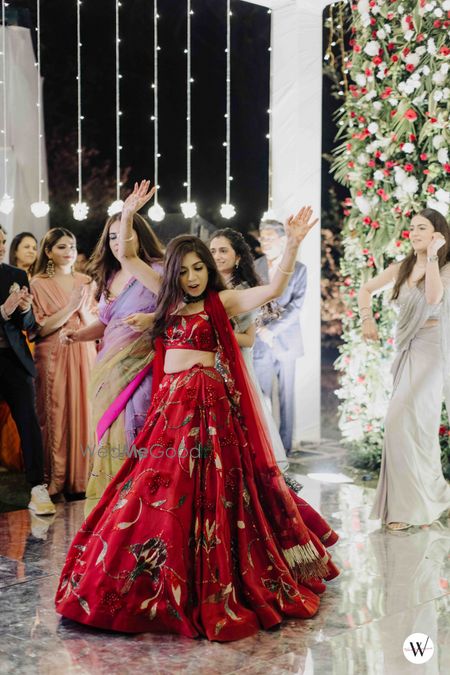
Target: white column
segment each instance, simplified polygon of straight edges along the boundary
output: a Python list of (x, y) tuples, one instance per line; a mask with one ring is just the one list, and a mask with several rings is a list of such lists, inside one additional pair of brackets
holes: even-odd
[[(272, 7), (272, 47), (271, 100), (272, 122), (271, 133), (272, 189), (273, 209), (281, 220), (304, 204), (311, 204), (316, 215), (320, 215), (321, 198), (321, 127), (322, 105), (322, 9), (328, 3), (322, 0), (298, 0), (281, 6), (274, 2)], [(319, 225), (305, 240), (300, 253), (300, 259), (308, 268), (308, 288), (301, 318), (301, 323), (306, 354), (297, 361), (296, 376), (296, 422), (294, 430), (294, 443), (303, 441), (318, 442), (320, 438), (320, 390), (321, 368), (320, 282), (321, 272), (320, 229)]]

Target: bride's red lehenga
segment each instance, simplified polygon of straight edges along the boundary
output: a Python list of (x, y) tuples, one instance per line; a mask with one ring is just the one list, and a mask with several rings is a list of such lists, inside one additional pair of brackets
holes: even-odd
[[(96, 508), (89, 516), (72, 542), (56, 594), (56, 610), (66, 617), (88, 625), (118, 631), (172, 633), (221, 641), (237, 640), (279, 624), (284, 617), (310, 618), (320, 606), (318, 594), (325, 590), (323, 579), (330, 580), (339, 574), (325, 548), (337, 541), (337, 535), (313, 508), (288, 489), (274, 459), (245, 372), (229, 320), (216, 292), (210, 292), (201, 313), (173, 318), (159, 346), (153, 372), (158, 386), (145, 424), (135, 443), (137, 457), (128, 459), (108, 487)], [(162, 375), (163, 351), (172, 347), (218, 352), (218, 368), (196, 366), (176, 374)]]

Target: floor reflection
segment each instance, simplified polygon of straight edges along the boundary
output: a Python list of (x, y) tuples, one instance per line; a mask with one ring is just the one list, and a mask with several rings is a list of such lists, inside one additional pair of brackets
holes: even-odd
[[(148, 672), (153, 675), (202, 672), (207, 675), (291, 673), (349, 675), (391, 675), (414, 673), (450, 673), (450, 530), (448, 521), (438, 521), (428, 528), (392, 533), (380, 529), (379, 522), (368, 520), (374, 489), (354, 484), (343, 467), (301, 467), (293, 461), (294, 476), (304, 485), (302, 495), (323, 513), (340, 535), (342, 540), (333, 548), (333, 557), (342, 570), (341, 576), (329, 584), (316, 617), (306, 621), (287, 621), (279, 632), (261, 633), (248, 639), (226, 645), (170, 636), (143, 635), (125, 636), (88, 629), (62, 619), (54, 612), (53, 599), (59, 574), (69, 543), (83, 519), (83, 503), (59, 504), (56, 516), (50, 520), (31, 518), (28, 510), (0, 514), (0, 671), (17, 675), (65, 673), (99, 674)], [(427, 633), (435, 644), (435, 655), (426, 665), (416, 666), (407, 662), (402, 651), (404, 639), (413, 632)], [(335, 481), (329, 474), (335, 471)]]

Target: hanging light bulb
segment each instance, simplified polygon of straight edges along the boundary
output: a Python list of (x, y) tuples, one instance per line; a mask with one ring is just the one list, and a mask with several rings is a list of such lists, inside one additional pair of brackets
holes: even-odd
[(197, 206), (195, 202), (184, 202), (180, 204), (180, 206), (183, 214), (185, 218), (192, 218), (197, 215)]
[(7, 215), (10, 214), (14, 207), (14, 200), (11, 196), (6, 193), (4, 193), (4, 194), (0, 201), (0, 212), (1, 212)]
[(228, 203), (226, 204), (222, 204), (221, 206), (220, 213), (222, 217), (228, 219), (233, 218), (236, 214), (236, 210), (235, 208), (232, 204)]
[(50, 209), (49, 204), (44, 201), (39, 201), (31, 204), (30, 208), (33, 215), (38, 218), (43, 217), (47, 215)]
[(222, 217), (228, 219), (233, 218), (236, 214), (236, 209), (230, 202), (230, 184), (233, 179), (231, 174), (231, 15), (231, 0), (227, 0), (227, 9), (226, 24), (227, 28), (226, 39), (226, 109), (225, 117), (226, 123), (226, 140), (223, 144), (226, 150), (225, 182), (225, 204), (221, 205), (220, 213)]
[(149, 208), (148, 212), (148, 216), (152, 221), (159, 222), (163, 220), (165, 216), (165, 212), (164, 210), (159, 203), (155, 203)]
[(81, 54), (81, 21), (80, 12), (81, 0), (77, 0), (77, 89), (77, 125), (78, 145), (77, 149), (78, 165), (78, 199), (77, 203), (71, 205), (74, 219), (78, 221), (82, 221), (86, 219), (88, 214), (89, 208), (87, 204), (82, 199), (82, 156), (83, 152), (82, 143), (82, 120), (84, 119), (81, 108)]
[(107, 212), (110, 217), (117, 214), (121, 212), (123, 207), (123, 200), (118, 199), (114, 201), (113, 201), (109, 207), (108, 208)]
[(81, 221), (86, 219), (88, 214), (89, 206), (84, 202), (79, 202), (71, 205), (73, 212), (73, 216), (75, 220)]

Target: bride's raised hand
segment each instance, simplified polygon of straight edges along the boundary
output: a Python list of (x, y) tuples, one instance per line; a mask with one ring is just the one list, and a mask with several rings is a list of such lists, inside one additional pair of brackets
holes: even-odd
[(136, 182), (132, 191), (125, 200), (121, 211), (129, 214), (133, 214), (140, 210), (153, 196), (157, 189), (156, 185), (150, 188), (150, 180), (142, 180), (140, 183)]
[(318, 218), (311, 220), (313, 216), (313, 209), (309, 206), (301, 208), (297, 214), (289, 216), (285, 224), (285, 230), (289, 242), (297, 246), (301, 243), (308, 233), (318, 222)]

